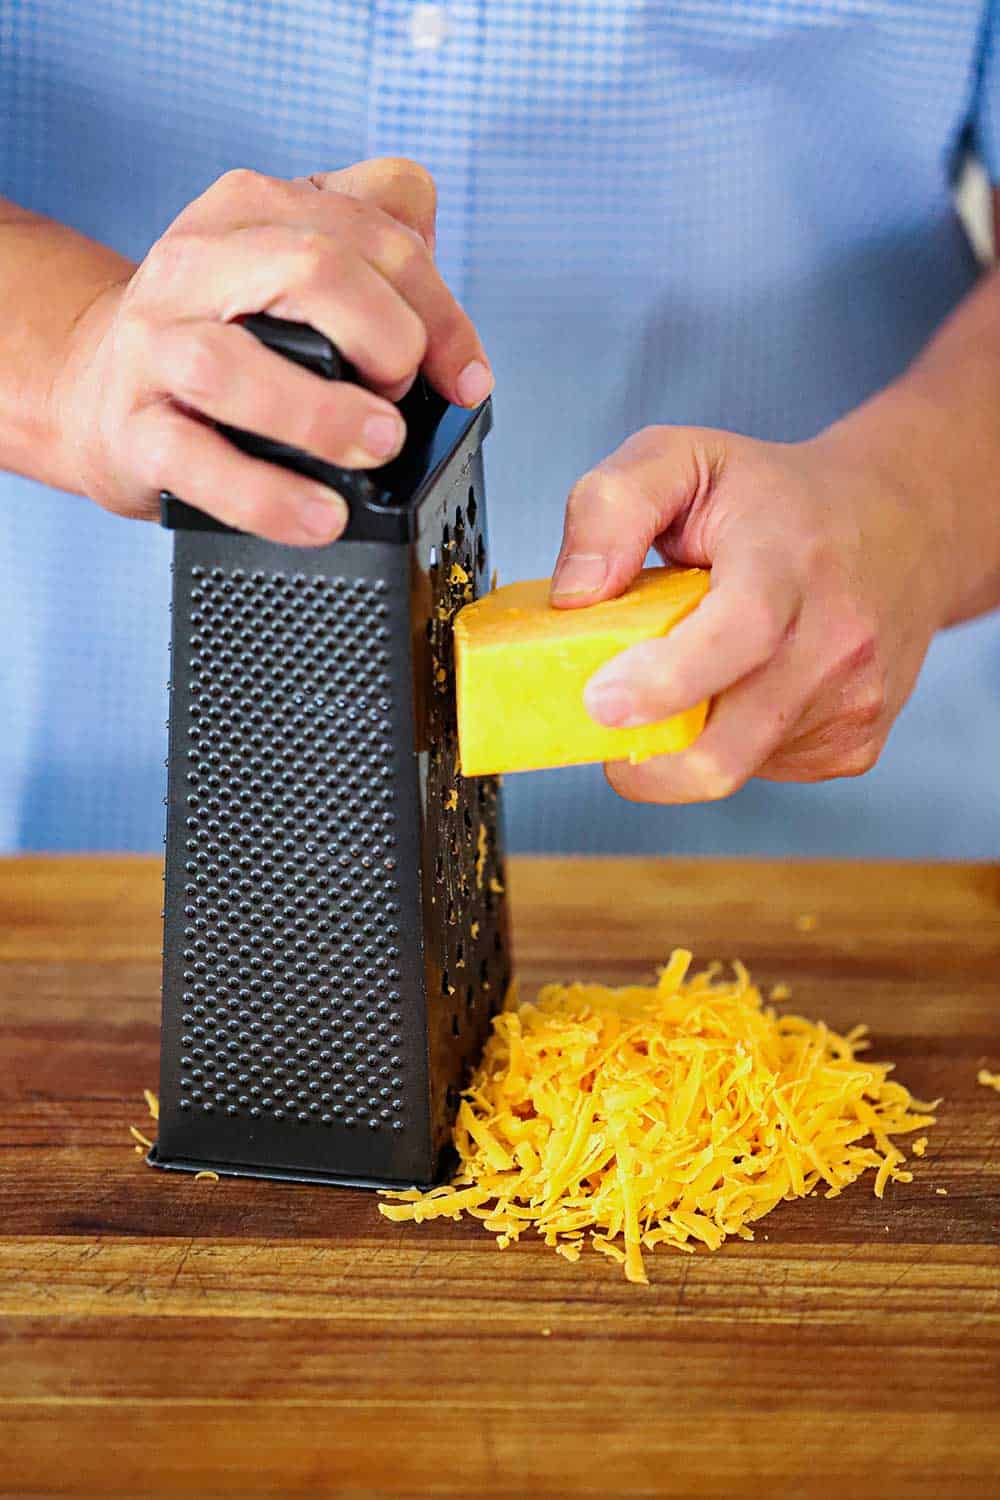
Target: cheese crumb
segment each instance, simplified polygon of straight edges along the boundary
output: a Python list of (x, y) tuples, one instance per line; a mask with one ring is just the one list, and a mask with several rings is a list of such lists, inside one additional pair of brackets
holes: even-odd
[(201, 1170), (194, 1174), (194, 1182), (209, 1182), (218, 1183), (220, 1179), (218, 1173), (210, 1170)]
[(1000, 1093), (1000, 1073), (992, 1072), (984, 1068), (977, 1073), (977, 1083), (982, 1086), (992, 1089)]
[(913, 1142), (911, 1150), (914, 1156), (921, 1157), (925, 1155), (928, 1139), (926, 1136), (921, 1136)]
[(488, 836), (485, 824), (480, 823), (477, 838), (477, 852), (475, 869), (477, 889), (482, 889), (483, 879), (486, 862), (488, 855)]
[(948, 1196), (948, 1190), (940, 1187), (935, 1190), (937, 1195), (942, 1196)]
[(783, 1201), (822, 1193), (833, 1198), (870, 1168), (875, 1171), (874, 1192), (881, 1197), (889, 1183), (913, 1180), (892, 1137), (933, 1124), (936, 1104), (921, 1104), (890, 1076), (892, 1065), (858, 1061), (864, 1027), (842, 1036), (821, 1024), (766, 1008), (742, 964), (727, 981), (717, 965), (688, 977), (691, 953), (677, 949), (653, 986), (547, 985), (532, 1004), (512, 996), (496, 1018), (481, 1063), (463, 1099), (453, 1135), (460, 1165), (455, 1184), (425, 1193), (387, 1193), (379, 1211), (393, 1222), (470, 1214), (506, 1244), (531, 1230), (572, 1263), (586, 1244), (622, 1265), (630, 1282), (647, 1282), (643, 1252), (664, 1245), (691, 1253), (697, 1245), (717, 1250), (728, 1236), (753, 1239), (752, 1225)]

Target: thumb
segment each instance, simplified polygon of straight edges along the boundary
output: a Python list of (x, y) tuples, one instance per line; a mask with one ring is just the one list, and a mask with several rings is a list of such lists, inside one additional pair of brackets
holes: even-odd
[(434, 252), (437, 193), (434, 179), (428, 170), (412, 159), (391, 157), (371, 159), (336, 171), (313, 173), (308, 179), (318, 190), (338, 192), (375, 205), (421, 236), (430, 251)]
[(652, 543), (711, 491), (724, 459), (724, 434), (702, 429), (651, 427), (637, 433), (576, 483), (567, 503), (562, 544), (553, 577), (550, 600), (556, 607), (569, 608), (592, 604), (621, 594), (640, 572)]

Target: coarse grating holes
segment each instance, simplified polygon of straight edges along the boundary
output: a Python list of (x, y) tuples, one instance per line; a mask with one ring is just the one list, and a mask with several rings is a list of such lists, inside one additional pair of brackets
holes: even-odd
[(215, 567), (190, 569), (189, 731), (184, 859), (184, 1020), (180, 1107), (290, 1124), (402, 1130), (406, 1082), (401, 1052), (398, 843), (395, 806), (396, 740), (387, 583)]
[(429, 661), (434, 691), (429, 694), (426, 825), (434, 845), (427, 869), (430, 905), (439, 918), (430, 933), (429, 972), (440, 974), (441, 1011), (453, 1039), (475, 1060), (469, 1044), (484, 1035), (489, 1014), (503, 998), (509, 975), (505, 936), (506, 914), (498, 894), (503, 888), (503, 861), (498, 835), (499, 786), (496, 778), (464, 778), (460, 775), (454, 693), (453, 618), (460, 608), (483, 592), (487, 552), (474, 485), (470, 485), (464, 506), (452, 498), (441, 510), (440, 530), (424, 555), (442, 562), (430, 571)]

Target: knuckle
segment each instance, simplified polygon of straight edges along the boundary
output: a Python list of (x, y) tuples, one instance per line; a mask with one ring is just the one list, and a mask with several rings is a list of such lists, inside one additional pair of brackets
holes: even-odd
[(336, 450), (341, 449), (353, 436), (349, 410), (345, 411), (345, 403), (334, 393), (300, 411), (297, 425), (299, 429), (296, 441), (308, 452), (334, 458)]
[(592, 475), (588, 473), (574, 482), (568, 495), (566, 508), (569, 518), (579, 520), (590, 506), (590, 497), (593, 484)]
[(644, 508), (645, 500), (641, 487), (629, 471), (621, 468), (603, 468), (599, 466), (583, 476), (571, 490), (568, 505), (573, 518), (584, 519), (595, 510), (614, 516), (627, 517)]
[(883, 718), (887, 705), (887, 695), (885, 680), (880, 677), (870, 680), (859, 694), (851, 708), (847, 717), (852, 727), (871, 730)]
[(427, 333), (422, 321), (413, 313), (410, 317), (403, 318), (381, 352), (380, 366), (384, 378), (391, 383), (407, 379), (419, 368), (423, 361), (427, 350)]
[(377, 225), (373, 232), (373, 251), (375, 260), (391, 275), (403, 280), (423, 271), (430, 263), (430, 257), (425, 244), (418, 234), (391, 218), (386, 218), (384, 222)]
[(737, 772), (720, 768), (714, 781), (707, 790), (707, 800), (716, 801), (724, 800), (735, 794), (743, 785), (746, 778)]
[(843, 756), (839, 762), (835, 774), (845, 778), (862, 776), (874, 768), (880, 757), (882, 746), (878, 740), (866, 739)]
[(316, 230), (306, 230), (298, 238), (293, 255), (293, 264), (290, 274), (295, 284), (303, 288), (322, 280), (329, 280), (341, 267), (341, 259), (328, 237)]
[(240, 201), (252, 196), (257, 197), (273, 181), (251, 168), (237, 167), (228, 170), (220, 176), (208, 190), (210, 194), (226, 201)]
[(649, 453), (658, 454), (662, 453), (667, 445), (676, 435), (676, 429), (662, 424), (650, 424), (639, 429), (627, 439), (627, 446), (635, 451), (644, 455)]
[(436, 204), (437, 190), (436, 180), (430, 170), (417, 160), (403, 156), (393, 156), (378, 159), (373, 165), (386, 182), (401, 183), (412, 193), (420, 196), (432, 207)]
[(473, 348), (476, 344), (476, 337), (473, 325), (461, 308), (453, 300), (449, 300), (435, 317), (434, 324), (435, 338), (439, 345), (451, 344), (457, 341), (467, 342)]
[(250, 168), (237, 167), (224, 172), (203, 192), (178, 215), (174, 225), (214, 223), (218, 225), (230, 225), (245, 220), (248, 210), (258, 213), (267, 208), (286, 201), (294, 192), (292, 185), (282, 179), (267, 176)]
[(419, 190), (424, 192), (431, 200), (436, 199), (437, 189), (436, 180), (432, 172), (422, 163), (412, 158), (406, 157), (389, 158), (394, 170)]
[(702, 751), (693, 750), (688, 752), (688, 763), (699, 798), (708, 801), (724, 800), (735, 793), (747, 780), (747, 773), (734, 765), (728, 765), (722, 757)]

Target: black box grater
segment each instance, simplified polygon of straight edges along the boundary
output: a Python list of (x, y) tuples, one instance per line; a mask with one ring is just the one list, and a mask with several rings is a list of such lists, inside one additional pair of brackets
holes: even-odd
[[(318, 550), (287, 548), (230, 529), (165, 494), (162, 518), (174, 536), (159, 1136), (151, 1161), (162, 1167), (366, 1185), (432, 1184), (447, 1168), (450, 1130), (461, 1089), (508, 987), (510, 968), (498, 784), (459, 776), (451, 622), (457, 607), (489, 586), (481, 443), (492, 422), (489, 402), (473, 413), (451, 406), (419, 381), (401, 404), (409, 434), (403, 454), (380, 471), (348, 472), (244, 433), (222, 429), (246, 450), (324, 479), (350, 500), (350, 523), (342, 540)], [(246, 322), (266, 344), (329, 378), (354, 378), (331, 344), (311, 329), (261, 317)]]

